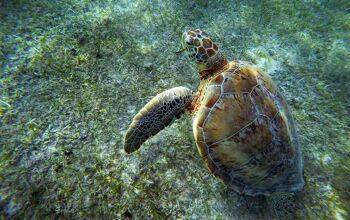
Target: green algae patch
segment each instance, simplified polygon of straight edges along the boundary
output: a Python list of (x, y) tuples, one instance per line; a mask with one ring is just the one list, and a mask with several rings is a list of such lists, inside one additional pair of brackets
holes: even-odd
[[(289, 2), (276, 0), (259, 2), (245, 1), (138, 1), (0, 1), (0, 68), (0, 218), (94, 218), (117, 219), (201, 219), (209, 217), (220, 219), (294, 218), (301, 219), (349, 219), (349, 160), (350, 156), (349, 77), (349, 19), (345, 9), (349, 8), (347, 1), (313, 1)], [(228, 189), (205, 168), (196, 150), (191, 129), (191, 117), (186, 115), (146, 142), (139, 151), (127, 156), (123, 149), (123, 137), (134, 114), (157, 93), (176, 86), (186, 86), (195, 90), (199, 82), (198, 75), (185, 56), (175, 54), (181, 49), (180, 40), (182, 32), (191, 28), (201, 28), (210, 33), (230, 60), (239, 59), (252, 62), (268, 72), (283, 92), (294, 116), (304, 156), (306, 185), (305, 190), (293, 198), (287, 195), (269, 200), (265, 198), (250, 198), (238, 195)], [(283, 206), (291, 200), (290, 206)]]

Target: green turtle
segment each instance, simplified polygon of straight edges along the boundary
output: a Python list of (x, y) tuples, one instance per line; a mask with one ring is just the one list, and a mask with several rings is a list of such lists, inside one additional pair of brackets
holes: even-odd
[(156, 134), (171, 123), (175, 118), (179, 118), (184, 111), (189, 111), (193, 116), (193, 133), (198, 150), (209, 171), (238, 193), (251, 196), (260, 195), (268, 195), (274, 192), (296, 192), (302, 190), (304, 185), (302, 157), (294, 123), (284, 98), (269, 76), (257, 68), (245, 62), (239, 61), (228, 61), (218, 48), (217, 44), (203, 31), (198, 29), (184, 32), (182, 37), (184, 50), (190, 59), (196, 63), (200, 78), (200, 85), (196, 93), (185, 87), (178, 87), (167, 90), (159, 94), (146, 104), (134, 118), (126, 133), (124, 149), (128, 153), (135, 152), (150, 137)]

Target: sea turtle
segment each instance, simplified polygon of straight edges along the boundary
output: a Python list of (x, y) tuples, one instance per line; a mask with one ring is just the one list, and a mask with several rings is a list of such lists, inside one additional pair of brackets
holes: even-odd
[(229, 62), (219, 50), (217, 44), (203, 31), (197, 29), (182, 33), (183, 50), (187, 52), (190, 59), (196, 62), (201, 81), (196, 94), (186, 87), (178, 87), (167, 90), (159, 94), (146, 104), (134, 118), (126, 133), (124, 149), (128, 153), (135, 152), (150, 137), (156, 134), (187, 110), (193, 114), (193, 132), (197, 147), (204, 162), (212, 174), (221, 179), (228, 186), (238, 193), (252, 196), (259, 195), (268, 195), (274, 192), (298, 192), (304, 187), (303, 170), (303, 163), (294, 123), (284, 98), (269, 76), (257, 68), (247, 63), (240, 61)]

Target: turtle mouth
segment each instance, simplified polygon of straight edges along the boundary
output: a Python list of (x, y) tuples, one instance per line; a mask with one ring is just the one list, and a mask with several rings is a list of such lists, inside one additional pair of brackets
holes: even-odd
[(189, 45), (191, 44), (188, 38), (188, 36), (187, 32), (183, 32), (181, 39), (181, 45), (182, 45), (181, 49), (175, 52), (176, 55), (182, 54), (184, 52), (188, 52), (189, 50)]
[(176, 55), (178, 55), (186, 51), (186, 48), (184, 48), (180, 49), (180, 50), (175, 52)]

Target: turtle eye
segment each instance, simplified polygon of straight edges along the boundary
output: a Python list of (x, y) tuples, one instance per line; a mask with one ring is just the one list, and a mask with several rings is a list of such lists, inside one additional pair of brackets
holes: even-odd
[(193, 40), (191, 36), (187, 35), (186, 35), (184, 39), (184, 40), (186, 44), (187, 45), (191, 46), (193, 44)]
[(191, 38), (187, 38), (185, 42), (186, 42), (186, 44), (191, 46), (192, 44), (193, 46), (193, 39)]

